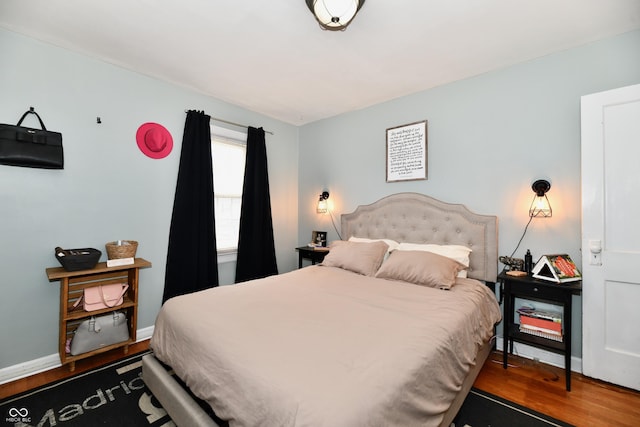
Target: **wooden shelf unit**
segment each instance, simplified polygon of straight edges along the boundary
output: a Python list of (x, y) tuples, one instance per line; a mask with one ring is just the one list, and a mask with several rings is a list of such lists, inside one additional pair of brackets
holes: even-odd
[[(68, 364), (71, 371), (75, 371), (75, 361), (120, 347), (124, 347), (124, 353), (128, 354), (128, 346), (136, 342), (139, 274), (139, 269), (151, 267), (151, 263), (143, 258), (135, 258), (134, 263), (128, 265), (112, 267), (107, 267), (105, 262), (98, 263), (93, 269), (74, 271), (67, 271), (61, 267), (53, 267), (45, 269), (49, 282), (60, 281), (60, 304), (59, 327), (59, 354), (62, 365)], [(129, 336), (128, 340), (74, 356), (66, 352), (66, 341), (73, 336), (74, 331), (80, 322), (93, 316), (97, 316), (114, 311), (120, 311), (125, 313), (127, 317)], [(84, 288), (125, 282), (129, 287), (125, 295), (123, 304), (116, 307), (88, 312), (84, 311), (81, 303), (74, 309), (73, 304), (83, 295)]]

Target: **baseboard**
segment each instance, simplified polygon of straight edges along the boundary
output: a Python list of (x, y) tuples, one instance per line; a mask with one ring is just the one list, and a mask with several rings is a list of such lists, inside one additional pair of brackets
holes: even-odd
[(37, 359), (0, 369), (0, 384), (2, 384), (16, 380), (61, 366), (59, 354), (55, 354), (46, 356)]
[[(564, 356), (556, 353), (544, 350), (528, 345), (522, 343), (514, 342), (513, 354), (529, 359), (536, 359), (543, 363), (557, 367), (564, 368)], [(571, 359), (571, 370), (574, 372), (582, 373), (582, 359), (578, 357), (572, 356)], [(504, 342), (503, 337), (498, 337), (496, 343), (496, 347), (501, 350), (504, 350)]]
[[(55, 368), (61, 366), (60, 357), (56, 352), (55, 354), (50, 355), (4, 368), (0, 369), (0, 385)], [(149, 327), (137, 330), (136, 335), (137, 339), (136, 342), (144, 341), (151, 338), (154, 329), (153, 325)]]

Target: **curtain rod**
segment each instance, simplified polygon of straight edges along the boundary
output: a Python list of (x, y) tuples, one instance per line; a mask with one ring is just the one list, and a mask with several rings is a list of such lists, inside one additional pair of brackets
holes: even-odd
[[(210, 115), (210, 120), (218, 121), (221, 122), (244, 128), (248, 128), (249, 126), (230, 121), (219, 118), (218, 118), (211, 116)], [(264, 132), (269, 134), (274, 135), (274, 133), (270, 131), (264, 130)], [(189, 112), (187, 111), (189, 110), (185, 110), (185, 113)]]
[[(226, 120), (218, 118), (211, 116), (211, 120), (217, 121), (229, 124), (234, 125), (239, 127), (248, 128), (249, 126), (241, 124)], [(270, 131), (264, 130), (264, 132), (269, 134), (274, 135), (274, 133)]]

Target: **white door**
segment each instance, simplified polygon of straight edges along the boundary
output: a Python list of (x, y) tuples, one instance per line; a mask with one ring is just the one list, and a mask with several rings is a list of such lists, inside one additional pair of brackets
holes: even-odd
[(581, 99), (582, 133), (582, 178), (583, 322), (583, 371), (585, 375), (635, 389), (640, 390), (640, 84), (585, 96)]

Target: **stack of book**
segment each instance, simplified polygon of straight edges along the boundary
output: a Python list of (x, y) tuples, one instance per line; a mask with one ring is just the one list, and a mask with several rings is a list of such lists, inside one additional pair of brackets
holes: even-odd
[(520, 332), (552, 340), (561, 342), (563, 341), (562, 324), (562, 315), (556, 312), (536, 310), (530, 307), (520, 307), (517, 311), (520, 316)]
[(572, 282), (581, 280), (581, 274), (576, 265), (572, 260), (568, 254), (559, 254), (557, 255), (543, 255), (533, 268), (532, 271), (532, 276), (535, 278), (560, 283)]

